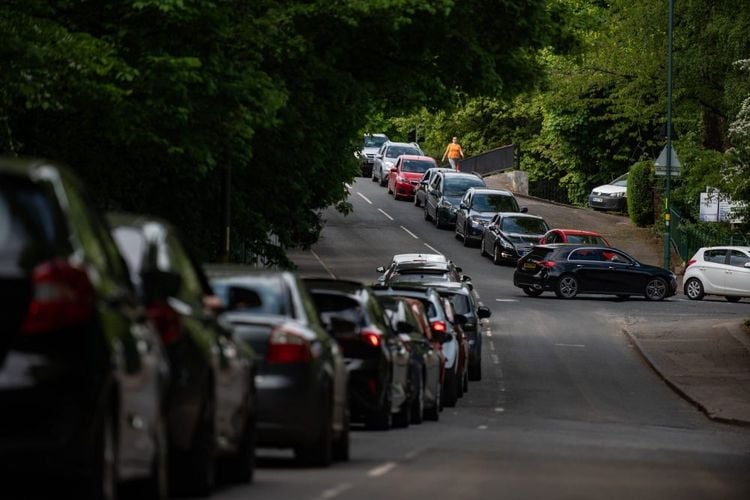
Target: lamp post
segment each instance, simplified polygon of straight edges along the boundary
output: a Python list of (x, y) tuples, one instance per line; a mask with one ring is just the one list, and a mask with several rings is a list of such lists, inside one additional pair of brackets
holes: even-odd
[(673, 8), (674, 0), (668, 0), (668, 50), (667, 73), (667, 132), (666, 161), (666, 198), (665, 203), (666, 207), (665, 220), (664, 247), (664, 268), (670, 270), (671, 246), (671, 193), (672, 147), (671, 145), (672, 133), (672, 46)]

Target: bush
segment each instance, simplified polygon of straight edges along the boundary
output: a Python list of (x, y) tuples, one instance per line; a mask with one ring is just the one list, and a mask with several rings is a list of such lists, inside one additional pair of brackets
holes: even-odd
[(629, 172), (627, 188), (627, 205), (630, 218), (636, 225), (643, 227), (654, 223), (654, 213), (653, 190), (654, 179), (653, 168), (650, 161), (645, 161), (634, 164)]

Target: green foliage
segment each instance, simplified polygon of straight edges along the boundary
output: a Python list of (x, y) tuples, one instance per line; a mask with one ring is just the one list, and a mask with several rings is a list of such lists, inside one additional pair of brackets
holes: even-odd
[(645, 161), (634, 164), (629, 171), (627, 186), (627, 206), (630, 219), (638, 226), (642, 227), (654, 223), (654, 211), (653, 192), (654, 178), (652, 162)]

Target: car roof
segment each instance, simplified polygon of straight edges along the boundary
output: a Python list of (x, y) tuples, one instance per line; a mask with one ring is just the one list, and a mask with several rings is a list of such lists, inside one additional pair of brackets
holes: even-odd
[(161, 226), (168, 233), (174, 233), (175, 231), (173, 226), (168, 222), (160, 217), (144, 214), (121, 212), (108, 212), (107, 217), (108, 221), (113, 228), (127, 226), (142, 229), (148, 225), (156, 225)]
[(720, 245), (722, 246), (703, 247), (699, 249), (699, 251), (714, 250), (739, 250), (743, 251), (750, 252), (750, 246), (726, 246)]
[(356, 293), (368, 287), (364, 283), (353, 280), (346, 280), (327, 278), (320, 278), (315, 277), (311, 278), (303, 278), (303, 282), (308, 289), (325, 290), (336, 291), (348, 293)]
[(531, 214), (526, 213), (514, 212), (499, 212), (495, 214), (496, 216), (507, 217), (513, 216), (519, 218), (528, 218), (533, 219), (544, 220), (543, 217)]
[(403, 155), (400, 155), (400, 158), (411, 160), (416, 160), (429, 161), (433, 163), (436, 163), (434, 159), (434, 158), (424, 155), (414, 155), (407, 154)]
[(391, 140), (384, 142), (384, 145), (391, 146), (407, 146), (416, 147), (420, 149), (421, 149), (417, 143), (411, 142), (403, 142), (389, 141)]
[(493, 188), (475, 187), (468, 188), (474, 193), (481, 194), (500, 194), (510, 196), (515, 196), (510, 191), (506, 190)]
[(405, 262), (421, 263), (425, 262), (432, 263), (447, 263), (448, 259), (442, 254), (423, 253), (408, 253), (404, 254), (397, 254), (393, 256), (392, 261), (397, 264), (407, 263)]
[(547, 232), (558, 231), (567, 234), (576, 235), (603, 236), (602, 234), (594, 231), (574, 229), (554, 228)]

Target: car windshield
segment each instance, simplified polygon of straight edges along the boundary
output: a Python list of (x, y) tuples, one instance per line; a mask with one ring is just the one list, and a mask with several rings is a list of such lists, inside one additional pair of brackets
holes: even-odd
[(402, 155), (420, 155), (423, 153), (415, 147), (411, 146), (393, 146), (388, 148), (387, 148), (385, 156), (388, 158), (397, 158)]
[(567, 242), (570, 243), (582, 244), (601, 245), (608, 246), (607, 242), (601, 236), (591, 235), (569, 234), (567, 236)]
[(545, 222), (541, 219), (522, 217), (505, 217), (502, 221), (502, 231), (507, 233), (530, 234), (543, 234), (547, 232), (548, 228)]
[(445, 196), (462, 196), (470, 187), (485, 187), (484, 183), (480, 178), (472, 176), (462, 177), (452, 178), (446, 177), (445, 186)]
[(428, 169), (435, 166), (434, 164), (428, 161), (420, 160), (404, 160), (402, 166), (402, 170), (405, 172), (424, 173)]
[(614, 186), (623, 187), (627, 187), (627, 184), (628, 174), (625, 174), (621, 176), (612, 181), (610, 184)]
[(486, 212), (518, 212), (518, 205), (515, 198), (507, 195), (495, 194), (478, 194), (474, 196), (472, 203), (472, 208), (477, 211)]
[(368, 148), (379, 148), (387, 139), (386, 137), (372, 136), (364, 136), (364, 142), (363, 147)]

